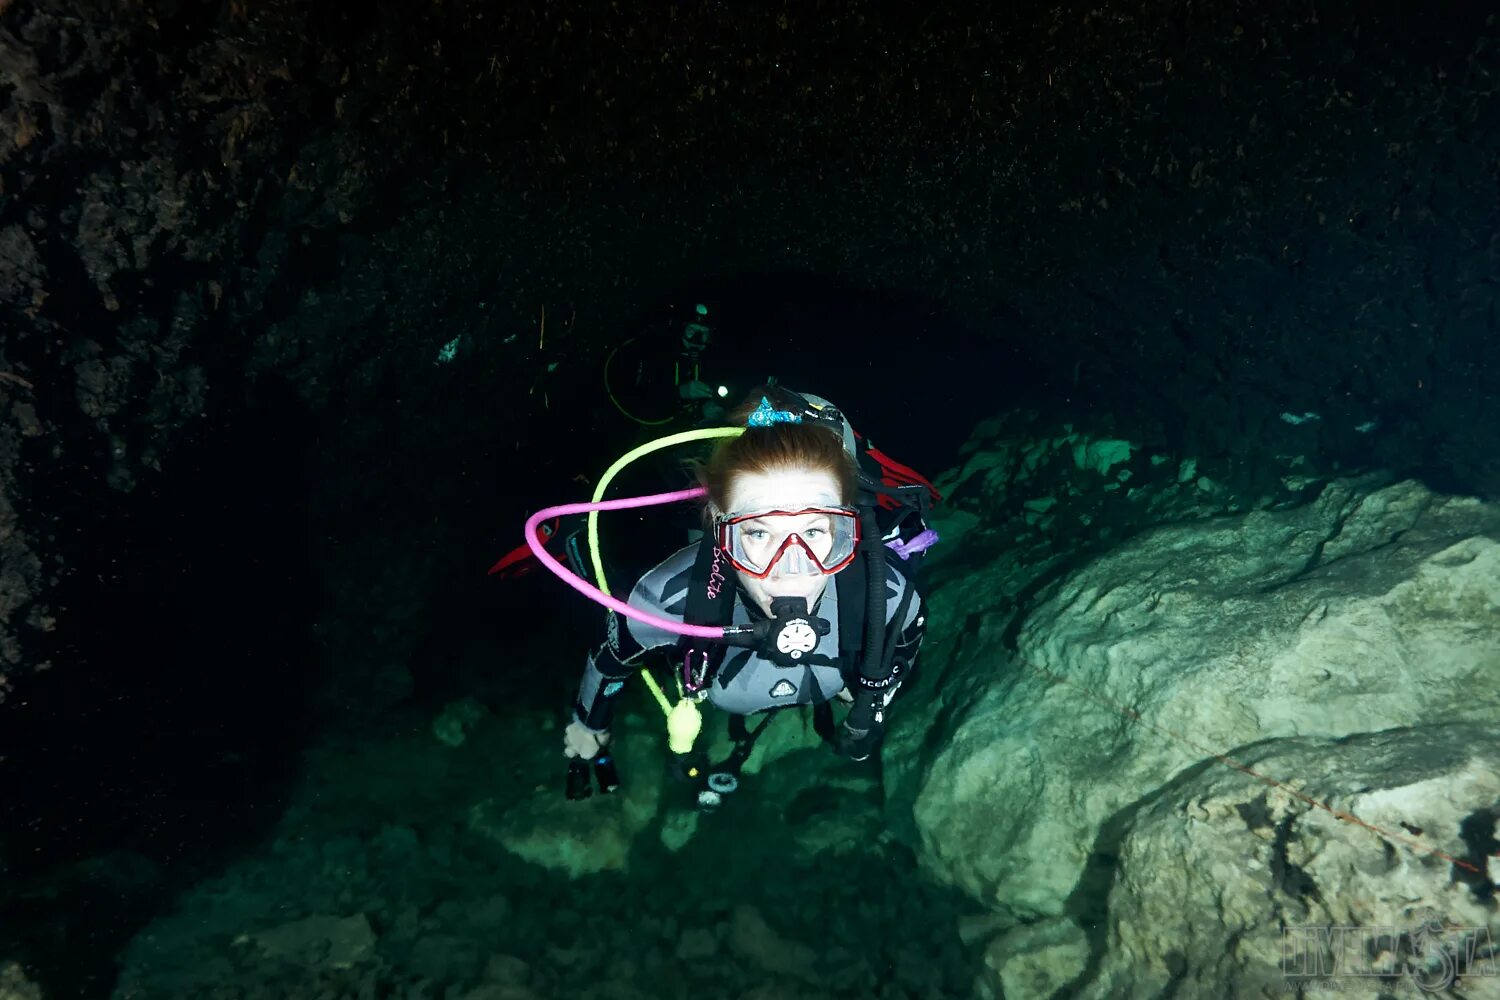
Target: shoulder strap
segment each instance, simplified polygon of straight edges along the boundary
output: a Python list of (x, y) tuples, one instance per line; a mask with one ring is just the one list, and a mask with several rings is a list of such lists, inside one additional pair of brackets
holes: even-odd
[[(712, 534), (706, 532), (701, 539), (689, 580), (684, 611), (684, 623), (698, 625), (727, 625), (732, 620), (735, 595), (735, 582), (732, 569), (720, 558)], [(681, 670), (685, 685), (693, 690), (701, 689), (711, 682), (727, 651), (727, 645), (682, 635), (677, 644), (678, 660), (676, 666)]]
[(851, 669), (857, 666), (858, 655), (863, 647), (868, 573), (868, 562), (863, 553), (833, 578), (837, 594), (839, 621), (839, 652), (842, 662), (842, 670), (847, 677)]
[[(923, 553), (919, 552), (907, 560), (906, 586), (893, 623), (885, 622), (887, 565), (900, 557), (884, 545), (887, 535), (908, 541), (926, 529), (926, 515), (938, 494), (924, 482), (892, 486), (870, 467), (882, 468), (866, 452), (861, 455), (861, 522), (863, 526), (860, 555), (844, 573), (859, 567), (864, 579), (861, 593), (851, 581), (849, 606), (852, 617), (845, 618), (845, 590), (840, 588), (841, 646), (845, 635), (858, 638), (860, 646), (846, 662), (845, 676), (849, 683), (873, 690), (887, 686), (894, 663), (894, 642), (918, 584), (916, 578)], [(890, 505), (877, 508), (876, 499)], [(857, 622), (852, 616), (855, 608), (859, 615)]]

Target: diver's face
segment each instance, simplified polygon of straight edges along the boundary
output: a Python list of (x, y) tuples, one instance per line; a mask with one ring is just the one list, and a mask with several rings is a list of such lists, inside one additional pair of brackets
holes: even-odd
[[(729, 511), (733, 513), (760, 510), (778, 510), (795, 511), (811, 507), (835, 507), (841, 504), (837, 481), (830, 473), (807, 470), (789, 470), (773, 474), (741, 474), (735, 481), (729, 495)], [(779, 562), (768, 577), (760, 579), (736, 570), (746, 590), (768, 616), (772, 599), (780, 597), (804, 597), (810, 609), (821, 595), (829, 579), (829, 575), (819, 572), (789, 576), (781, 575)], [(817, 544), (815, 539), (818, 515), (806, 515), (809, 544)]]

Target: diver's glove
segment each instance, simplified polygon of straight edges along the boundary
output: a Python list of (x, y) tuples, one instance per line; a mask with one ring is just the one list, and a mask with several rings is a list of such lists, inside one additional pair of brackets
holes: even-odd
[(835, 752), (854, 761), (863, 761), (869, 758), (878, 748), (883, 738), (885, 729), (883, 720), (876, 719), (874, 692), (860, 691), (856, 694), (850, 711), (837, 732), (834, 746)]
[(588, 728), (576, 719), (567, 724), (564, 735), (564, 755), (569, 758), (580, 758), (586, 760), (594, 758), (609, 741), (610, 735), (608, 730), (597, 731)]

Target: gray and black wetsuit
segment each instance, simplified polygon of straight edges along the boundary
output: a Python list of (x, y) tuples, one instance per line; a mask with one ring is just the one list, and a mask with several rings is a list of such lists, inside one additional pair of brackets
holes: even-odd
[[(832, 665), (783, 668), (753, 649), (730, 647), (708, 691), (708, 701), (729, 713), (746, 715), (791, 705), (816, 704), (830, 700), (854, 679)], [(577, 720), (592, 730), (601, 731), (610, 727), (614, 701), (626, 681), (642, 667), (649, 653), (675, 650), (679, 635), (610, 611), (608, 638), (589, 656), (574, 708)], [(635, 586), (627, 603), (660, 617), (682, 622), (698, 545), (694, 543), (681, 549), (646, 573)], [(911, 673), (925, 630), (926, 617), (920, 596), (914, 593), (894, 647), (892, 682), (881, 690), (879, 705), (883, 709)], [(830, 580), (812, 612), (830, 623), (831, 629), (814, 652), (837, 658), (839, 647), (838, 589)], [(909, 581), (887, 562), (886, 587), (886, 623), (888, 628)], [(767, 617), (737, 584), (732, 623), (747, 623)], [(844, 664), (844, 671), (854, 671), (856, 665)]]

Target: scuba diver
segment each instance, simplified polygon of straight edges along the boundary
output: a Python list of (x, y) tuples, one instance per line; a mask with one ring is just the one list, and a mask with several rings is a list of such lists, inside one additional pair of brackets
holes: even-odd
[[(702, 380), (702, 355), (710, 344), (712, 335), (707, 304), (697, 303), (684, 327), (676, 356), (649, 353), (653, 344), (632, 337), (611, 350), (604, 365), (604, 386), (609, 399), (620, 413), (641, 425), (650, 427), (680, 422), (693, 427), (717, 426), (727, 413), (723, 401), (730, 393), (729, 386)], [(539, 527), (542, 544), (551, 552), (564, 554), (575, 575), (586, 575), (580, 553), (581, 529), (559, 534), (561, 518), (554, 518)], [(539, 563), (528, 541), (501, 555), (486, 573), (506, 581), (524, 579)], [(651, 396), (664, 397), (670, 392), (673, 412), (661, 417), (644, 416), (633, 397)], [(629, 409), (616, 394), (617, 389), (631, 399)], [(446, 348), (445, 360), (451, 360), (453, 353)], [(693, 531), (689, 534), (694, 541), (699, 532)]]
[[(731, 394), (728, 386), (703, 380), (702, 359), (712, 337), (708, 305), (698, 302), (684, 326), (675, 352), (664, 353), (650, 340), (633, 337), (616, 346), (606, 358), (603, 376), (606, 393), (616, 409), (627, 418), (644, 426), (658, 426), (684, 420), (697, 427), (721, 423), (726, 411), (724, 400)], [(643, 407), (637, 396), (661, 396), (669, 390), (668, 373), (672, 398), (664, 404), (670, 412), (660, 413), (663, 403)]]
[[(590, 763), (602, 792), (619, 784), (608, 750), (614, 706), (628, 679), (641, 674), (665, 713), (676, 775), (698, 785), (698, 805), (711, 809), (739, 785), (739, 769), (753, 749), (754, 740), (779, 710), (812, 705), (816, 729), (837, 753), (859, 762), (873, 756), (882, 742), (892, 699), (911, 680), (925, 631), (926, 613), (914, 579), (925, 551), (938, 537), (925, 523), (925, 514), (941, 496), (923, 477), (879, 452), (827, 400), (767, 382), (729, 415), (731, 426), (679, 434), (644, 447), (649, 450), (683, 440), (719, 439), (706, 462), (691, 462), (699, 487), (655, 496), (600, 502), (604, 487), (627, 457), (601, 479), (594, 502), (545, 508), (528, 519), (526, 537), (539, 559), (578, 591), (610, 608), (606, 640), (589, 655), (564, 738), (569, 798), (588, 797)], [(665, 558), (637, 581), (626, 604), (563, 569), (534, 536), (537, 528), (556, 516), (663, 504), (685, 499), (701, 499), (702, 538)], [(730, 715), (731, 757), (715, 766), (693, 747), (702, 724), (698, 705), (705, 700)], [(673, 706), (661, 690), (649, 666), (666, 653), (680, 700)], [(848, 706), (841, 725), (833, 726), (834, 701)], [(602, 588), (604, 583), (591, 524), (590, 541)], [(744, 720), (765, 713), (753, 731)]]

